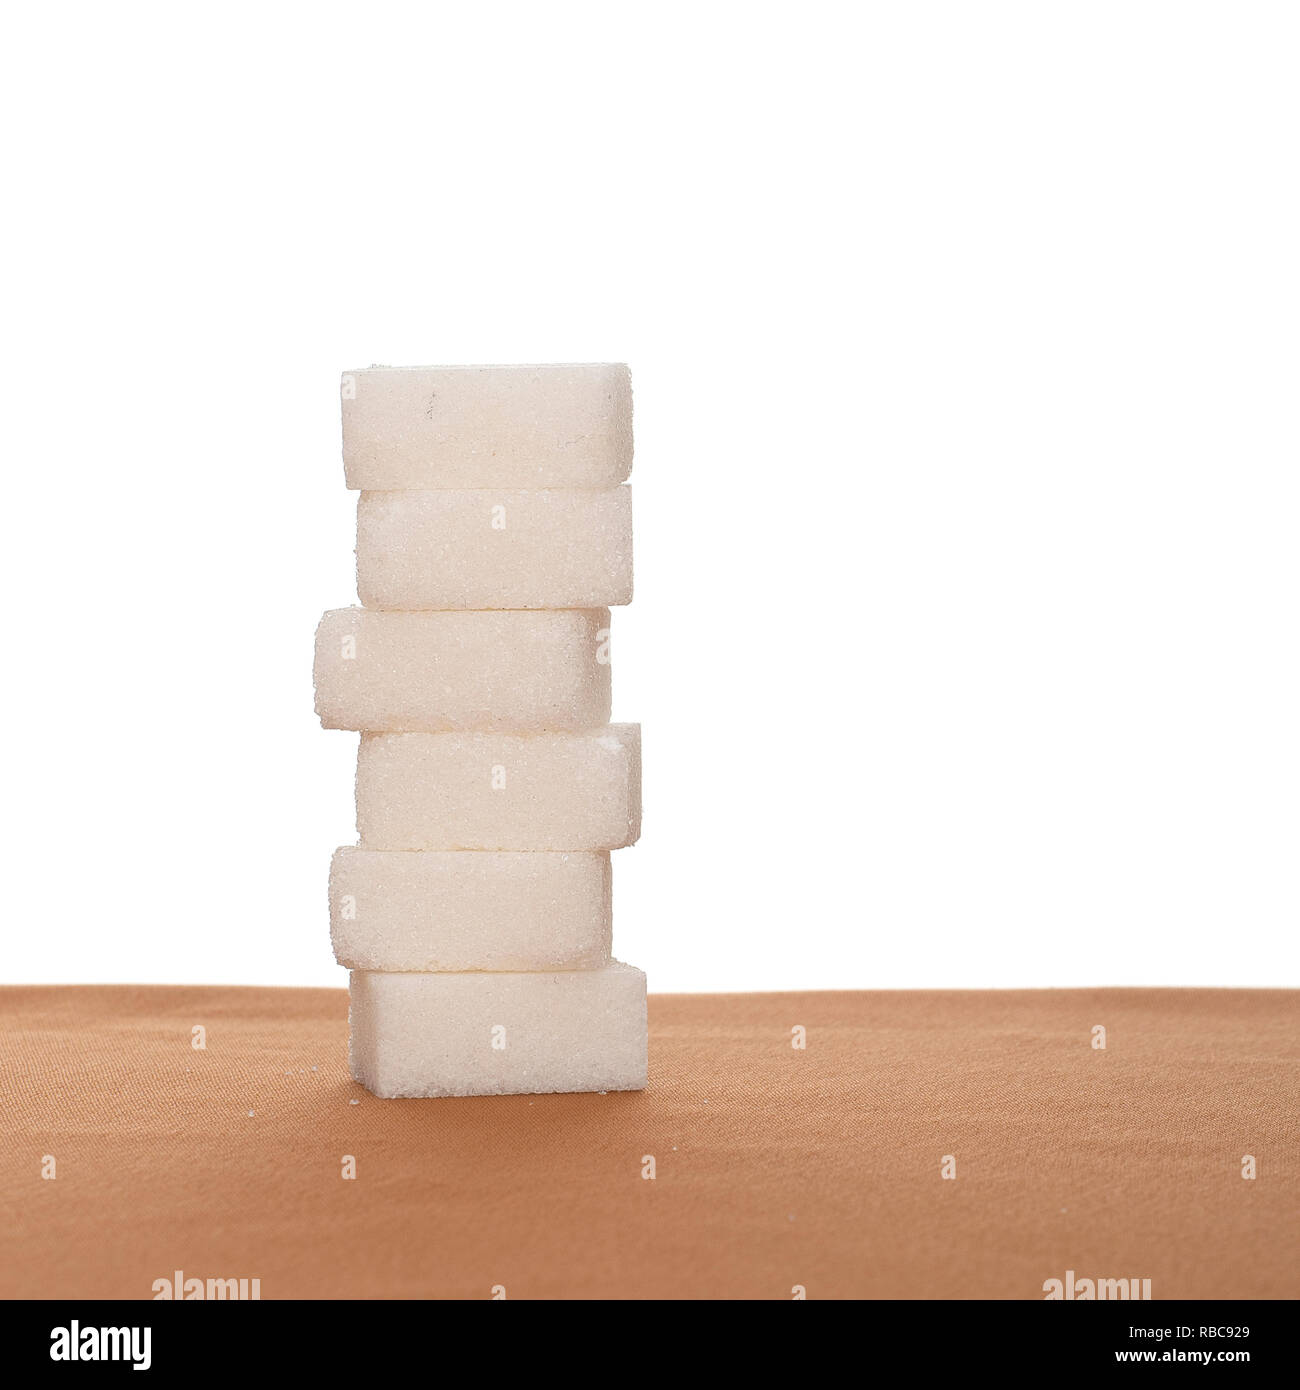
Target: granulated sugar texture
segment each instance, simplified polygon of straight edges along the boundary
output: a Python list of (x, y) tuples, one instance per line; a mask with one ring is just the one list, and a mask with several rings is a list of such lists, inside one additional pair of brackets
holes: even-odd
[(646, 986), (643, 972), (616, 961), (603, 969), (546, 973), (388, 973), (353, 971), (350, 986), (350, 1057), (353, 1076), (380, 1097), (422, 1097), (642, 1089), (646, 1083)]
[(392, 971), (547, 971), (597, 968), (610, 963), (611, 895), (610, 855), (605, 852), (389, 852), (347, 847), (335, 852), (330, 878), (332, 942), (338, 963), (353, 969)]
[(315, 667), (316, 709), (324, 727), (368, 731), (539, 731), (587, 729), (604, 724), (610, 712), (609, 610), (466, 612), (373, 612), (357, 607), (326, 612), (317, 630)]
[(345, 373), (342, 382), (343, 454), (348, 488), (375, 491), (502, 487), (529, 489), (614, 487), (628, 478), (632, 464), (632, 399), (630, 373), (624, 364), (573, 364), (499, 367), (373, 367)]
[(544, 609), (593, 608), (630, 603), (632, 596), (632, 490), (627, 486), (596, 490), (458, 490), (361, 493), (358, 505), (357, 575), (359, 597), (368, 609)]
[(586, 733), (521, 735), (477, 733), (421, 734), (366, 734), (361, 739), (356, 778), (357, 823), (362, 847), (391, 850), (520, 850), (543, 851), (610, 850), (633, 844), (639, 836), (641, 816), (641, 750), (639, 725), (613, 725)]

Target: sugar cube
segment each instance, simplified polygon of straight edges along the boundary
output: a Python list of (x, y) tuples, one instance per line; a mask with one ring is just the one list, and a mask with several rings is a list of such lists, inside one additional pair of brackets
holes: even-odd
[(611, 904), (610, 856), (607, 852), (537, 853), (511, 852), (384, 852), (345, 846), (334, 853), (330, 876), (331, 929), (335, 955), (340, 964), (353, 969), (388, 971), (548, 971), (599, 968), (610, 962)]
[(641, 814), (641, 753), (639, 724), (617, 724), (586, 732), (519, 735), (496, 733), (366, 733), (361, 737), (356, 778), (357, 822), (362, 848), (394, 850), (490, 850), (557, 851), (613, 849), (633, 843), (639, 837)]
[(421, 1097), (564, 1092), (639, 1090), (647, 1081), (647, 1021), (645, 976), (640, 970), (615, 961), (602, 969), (539, 973), (389, 973), (354, 971), (350, 978), (350, 1064), (352, 1077), (380, 1097)]
[(625, 364), (555, 364), (551, 365), (448, 367), (375, 367), (347, 372), (342, 379), (343, 450), (347, 487), (372, 491), (494, 487), (533, 488), (606, 488), (626, 480), (632, 463), (631, 382)]
[(324, 727), (368, 731), (514, 731), (589, 729), (605, 724), (610, 712), (609, 610), (378, 612), (353, 607), (326, 612), (317, 630), (315, 662), (316, 709)]
[(357, 553), (358, 592), (362, 603), (371, 609), (585, 609), (630, 603), (632, 596), (632, 520), (630, 487), (603, 489), (389, 491), (360, 493), (358, 508)]

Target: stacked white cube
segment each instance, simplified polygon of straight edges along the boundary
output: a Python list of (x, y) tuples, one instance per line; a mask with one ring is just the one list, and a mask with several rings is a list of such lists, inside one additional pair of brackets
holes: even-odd
[(327, 612), (316, 633), (316, 708), (325, 727), (361, 732), (356, 786), (359, 845), (337, 850), (330, 874), (331, 929), (336, 959), (350, 970), (351, 1075), (379, 1097), (406, 1097), (642, 1089), (646, 1083), (645, 975), (612, 959), (610, 850), (635, 843), (641, 827), (640, 726), (610, 724), (609, 608), (632, 597), (630, 375), (621, 363), (506, 367), (372, 368), (343, 375), (343, 445), (347, 487), (359, 490), (357, 567), (360, 607)]

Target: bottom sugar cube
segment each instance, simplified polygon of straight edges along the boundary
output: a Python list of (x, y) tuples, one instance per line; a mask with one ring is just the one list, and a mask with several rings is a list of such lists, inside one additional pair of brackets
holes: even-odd
[(352, 1077), (380, 1097), (426, 1097), (644, 1089), (647, 1075), (646, 978), (641, 970), (616, 962), (602, 969), (536, 973), (390, 973), (355, 970), (350, 977), (350, 1061)]

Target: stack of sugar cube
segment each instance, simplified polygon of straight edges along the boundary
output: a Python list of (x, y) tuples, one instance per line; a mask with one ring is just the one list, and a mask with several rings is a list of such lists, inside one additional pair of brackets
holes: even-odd
[(334, 955), (350, 972), (350, 1063), (353, 1077), (382, 1098), (641, 1089), (646, 1083), (646, 993), (644, 973), (611, 958), (611, 851), (636, 842), (641, 820), (640, 726), (610, 723), (609, 608), (632, 597), (630, 374), (623, 364), (575, 365), (364, 369), (342, 377), (343, 445), (347, 487), (358, 490), (357, 572), (360, 606), (325, 613), (315, 639), (316, 709), (325, 728), (360, 731), (356, 792), (359, 844), (336, 851), (329, 876)]

